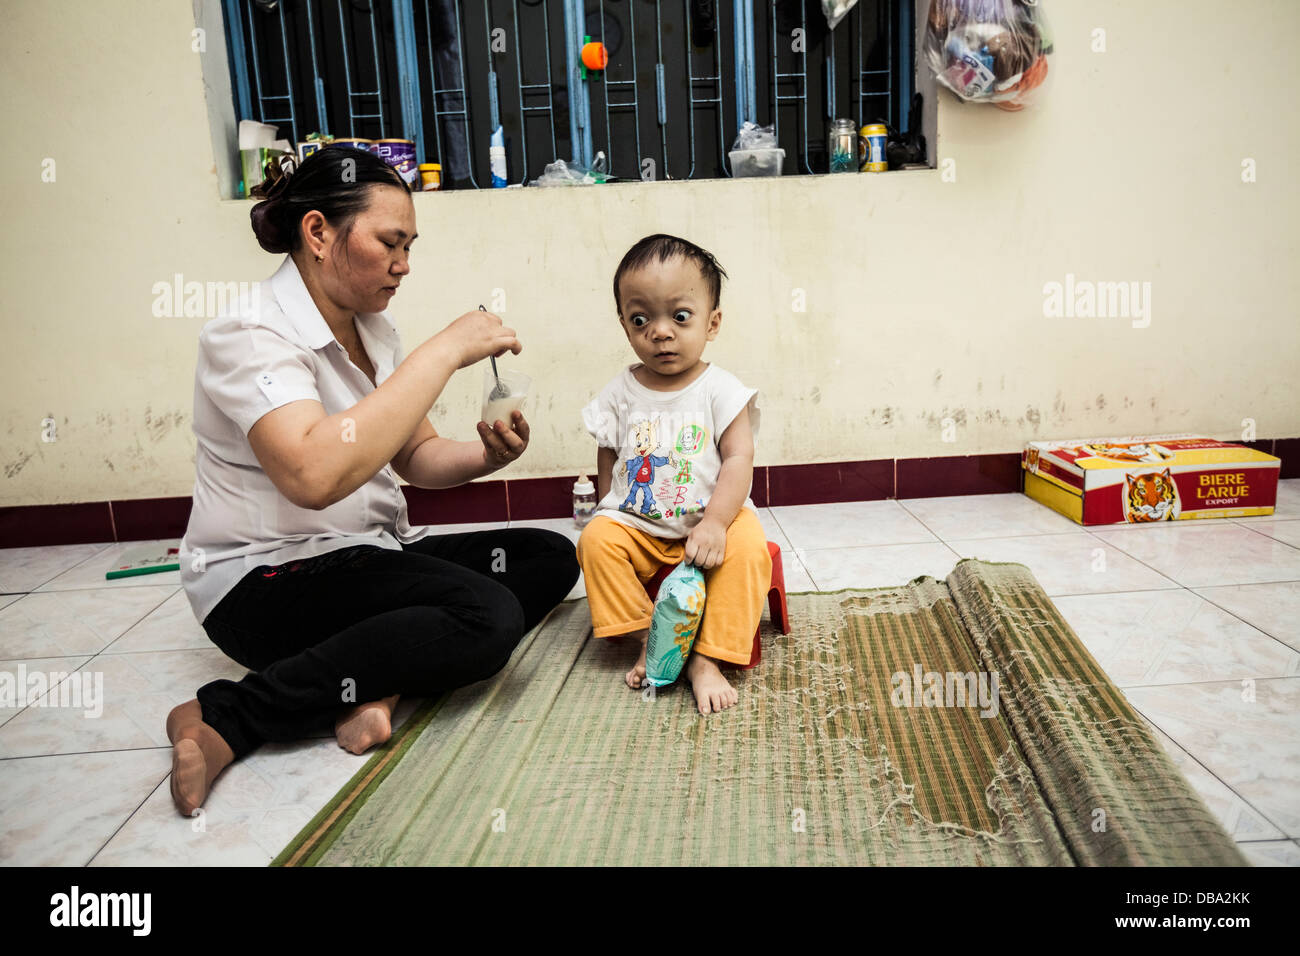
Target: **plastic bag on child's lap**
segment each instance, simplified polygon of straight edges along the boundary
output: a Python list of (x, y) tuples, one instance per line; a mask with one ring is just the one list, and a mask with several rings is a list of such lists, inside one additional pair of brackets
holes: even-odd
[(683, 562), (668, 574), (660, 586), (654, 607), (646, 648), (646, 679), (654, 687), (663, 687), (673, 683), (680, 674), (693, 645), (703, 613), (705, 601), (704, 577), (700, 569)]

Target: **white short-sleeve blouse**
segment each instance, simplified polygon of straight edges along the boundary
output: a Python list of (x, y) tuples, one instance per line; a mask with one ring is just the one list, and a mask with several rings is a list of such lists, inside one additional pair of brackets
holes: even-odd
[[(193, 430), (197, 440), (192, 512), (180, 548), (180, 575), (193, 612), (200, 623), (247, 572), (260, 565), (276, 565), (362, 543), (394, 549), (430, 534), (428, 526), (411, 527), (396, 472), (387, 464), (348, 497), (320, 511), (298, 507), (281, 494), (261, 467), (246, 436), (263, 414), (302, 398), (319, 401), (329, 416), (353, 407), (376, 387), (350, 359), (316, 307), (291, 256), (286, 256), (276, 274), (252, 287), (232, 309), (206, 323), (200, 333), (195, 376)], [(376, 370), (375, 384), (382, 383), (402, 360), (401, 340), (386, 313), (358, 313), (356, 323), (361, 342)]]

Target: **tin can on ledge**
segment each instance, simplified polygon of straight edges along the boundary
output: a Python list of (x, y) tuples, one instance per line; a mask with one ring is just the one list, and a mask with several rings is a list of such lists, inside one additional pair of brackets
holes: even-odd
[(860, 172), (880, 172), (889, 170), (885, 149), (887, 140), (887, 127), (882, 124), (870, 124), (862, 127), (859, 133), (859, 154)]
[(389, 165), (396, 169), (409, 189), (413, 190), (418, 179), (416, 156), (416, 146), (414, 140), (394, 139), (376, 140), (371, 149)]
[(422, 191), (436, 191), (441, 189), (441, 165), (437, 163), (425, 163), (418, 166), (421, 182), (421, 187)]

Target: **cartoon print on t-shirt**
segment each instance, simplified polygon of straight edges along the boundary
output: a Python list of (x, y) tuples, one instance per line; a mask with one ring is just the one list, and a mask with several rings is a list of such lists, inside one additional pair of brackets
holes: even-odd
[(682, 427), (676, 438), (674, 452), (670, 452), (674, 460), (674, 472), (663, 472), (654, 491), (655, 497), (666, 517), (673, 518), (703, 511), (705, 507), (703, 500), (696, 494), (693, 456), (700, 454), (706, 446), (708, 431), (696, 423), (688, 423)]
[(620, 510), (635, 512), (638, 492), (642, 494), (641, 515), (653, 519), (660, 519), (662, 515), (656, 505), (652, 488), (657, 468), (668, 465), (675, 466), (677, 460), (670, 449), (667, 455), (655, 455), (658, 445), (659, 419), (633, 422), (632, 430), (635, 455), (620, 465), (620, 475), (626, 475), (629, 487), (628, 497), (620, 506)]

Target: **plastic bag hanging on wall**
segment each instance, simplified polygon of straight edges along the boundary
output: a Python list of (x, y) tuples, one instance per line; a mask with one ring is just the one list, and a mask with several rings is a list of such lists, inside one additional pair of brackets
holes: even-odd
[(828, 24), (828, 28), (833, 30), (838, 24), (853, 8), (859, 0), (822, 0), (821, 5)]
[(927, 57), (938, 81), (967, 102), (990, 103), (1008, 111), (1017, 111), (1032, 103), (1048, 74), (1047, 58), (1053, 51), (1052, 39), (1040, 0), (930, 0), (925, 43)]

